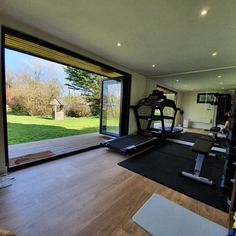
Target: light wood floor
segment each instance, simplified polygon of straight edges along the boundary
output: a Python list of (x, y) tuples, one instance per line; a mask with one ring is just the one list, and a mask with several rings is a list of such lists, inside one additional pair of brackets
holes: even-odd
[(202, 134), (206, 135), (210, 134), (208, 133), (210, 132), (203, 129), (191, 128), (184, 128), (184, 132), (189, 132)]
[(128, 170), (117, 165), (117, 163), (127, 158), (108, 151), (104, 148), (95, 150), (61, 159), (29, 168), (14, 172), (10, 175), (16, 178), (13, 186), (4, 189), (0, 189), (0, 227), (13, 231), (20, 236), (31, 236), (43, 235), (47, 236), (94, 235), (121, 235), (125, 236), (130, 235), (147, 235), (144, 231), (133, 222), (131, 218), (134, 214), (145, 202), (153, 193), (157, 193), (191, 210), (196, 213), (222, 225), (227, 226), (227, 214), (157, 183)]

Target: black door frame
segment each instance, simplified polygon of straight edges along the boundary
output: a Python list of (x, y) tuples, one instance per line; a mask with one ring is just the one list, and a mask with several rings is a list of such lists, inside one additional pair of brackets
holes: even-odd
[(2, 104), (3, 120), (3, 124), (4, 140), (5, 158), (5, 163), (7, 167), (8, 172), (9, 170), (9, 161), (8, 142), (8, 136), (7, 123), (7, 119), (6, 100), (6, 81), (5, 62), (5, 31), (3, 27), (2, 26), (1, 33), (1, 56), (2, 78), (1, 84), (2, 88), (1, 94), (2, 96)]

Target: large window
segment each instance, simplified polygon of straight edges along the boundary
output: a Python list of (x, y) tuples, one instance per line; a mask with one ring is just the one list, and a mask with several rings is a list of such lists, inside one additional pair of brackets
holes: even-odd
[[(68, 153), (76, 152), (81, 149), (86, 149), (99, 144), (105, 136), (99, 135), (99, 131), (103, 134), (118, 136), (127, 134), (128, 129), (130, 90), (131, 76), (126, 73), (52, 44), (22, 33), (3, 27), (2, 31), (3, 37), (3, 88), (5, 115), (5, 133), (7, 156), (6, 164), (10, 167), (14, 167), (54, 157)], [(81, 139), (82, 135), (90, 133), (84, 140)], [(106, 81), (111, 81), (106, 86)], [(101, 104), (102, 100), (102, 111), (100, 110)], [(79, 140), (76, 138), (81, 135)]]

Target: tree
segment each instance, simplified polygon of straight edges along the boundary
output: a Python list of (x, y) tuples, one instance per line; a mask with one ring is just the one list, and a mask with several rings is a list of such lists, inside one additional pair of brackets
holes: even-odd
[(86, 96), (87, 100), (90, 104), (91, 108), (91, 111), (93, 115), (98, 115), (100, 110), (100, 92), (101, 82), (103, 78), (104, 77), (93, 73), (92, 73), (75, 68), (67, 66), (63, 68), (69, 77), (64, 78), (69, 81), (66, 84), (69, 89), (79, 90), (82, 93), (80, 94)]
[(11, 100), (8, 94), (7, 104), (11, 107), (13, 112), (17, 114), (40, 115), (50, 115), (52, 110), (50, 102), (53, 98), (58, 97), (62, 94), (62, 89), (60, 84), (57, 78), (50, 78), (46, 75), (44, 79), (42, 79), (43, 68), (33, 66), (30, 71), (20, 72), (16, 73), (14, 78), (11, 82)]
[(64, 78), (70, 82), (66, 84), (69, 88), (81, 91), (83, 95), (92, 96), (98, 96), (100, 95), (100, 91), (101, 81), (103, 77), (92, 73), (75, 68), (66, 66), (64, 69), (68, 76), (68, 77)]
[(14, 80), (14, 76), (12, 72), (8, 70), (6, 72), (6, 102), (8, 106), (11, 101), (12, 99), (12, 85)]

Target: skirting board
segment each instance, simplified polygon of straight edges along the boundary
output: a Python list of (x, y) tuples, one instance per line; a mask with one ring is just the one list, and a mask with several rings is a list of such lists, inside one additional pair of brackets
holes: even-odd
[(132, 218), (134, 222), (140, 226), (146, 231), (152, 235), (157, 236), (204, 236), (226, 236), (228, 231), (226, 228), (211, 221), (194, 213), (187, 209), (169, 200), (154, 193), (148, 200), (138, 211)]

